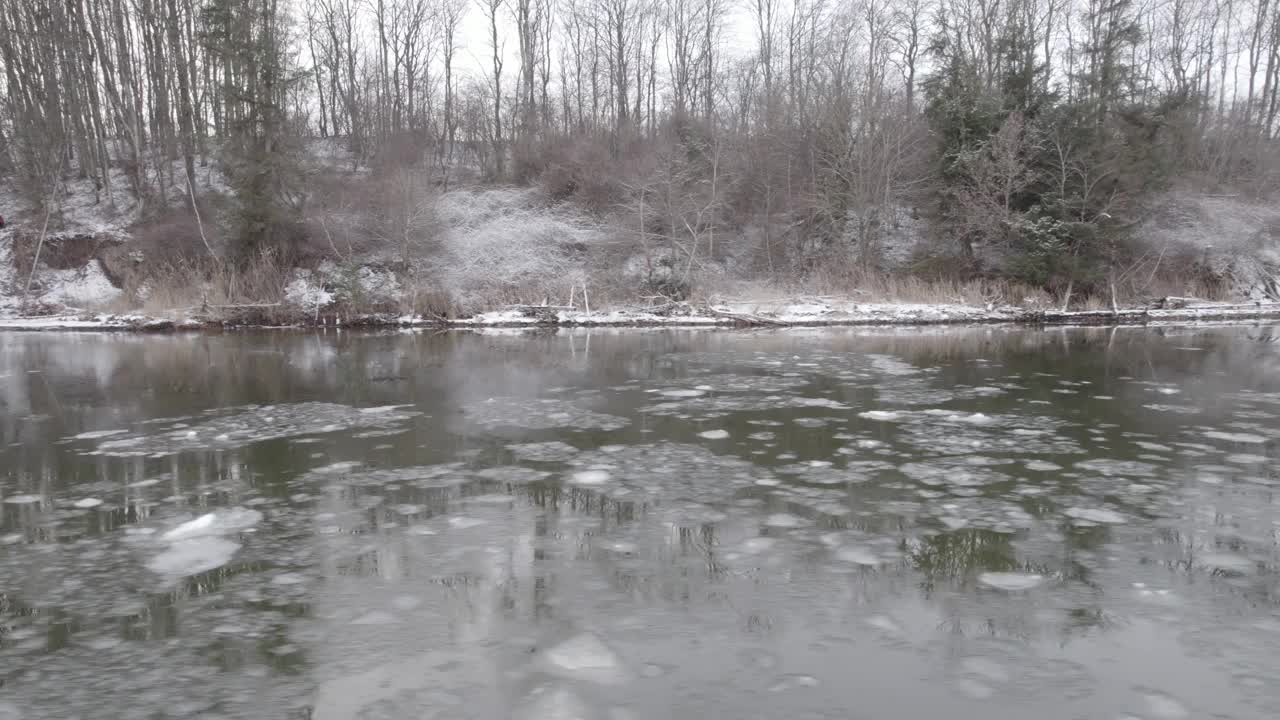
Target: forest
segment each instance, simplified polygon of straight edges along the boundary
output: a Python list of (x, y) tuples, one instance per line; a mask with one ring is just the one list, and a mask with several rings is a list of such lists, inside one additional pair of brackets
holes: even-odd
[[(31, 267), (32, 247), (59, 228), (72, 194), (107, 213), (129, 206), (129, 268), (119, 271), (129, 292), (216, 286), (228, 299), (279, 297), (291, 271), (328, 264), (352, 272), (377, 260), (412, 291), (414, 308), (450, 313), (468, 293), (470, 306), (539, 299), (589, 283), (600, 296), (680, 300), (730, 280), (848, 291), (903, 278), (1015, 288), (1064, 306), (1091, 298), (1143, 298), (1164, 292), (1219, 295), (1240, 284), (1233, 270), (1191, 251), (1161, 251), (1138, 233), (1174, 191), (1268, 204), (1280, 169), (1275, 135), (1280, 104), (1280, 3), (1266, 0), (384, 0), (0, 0), (0, 52), (5, 88), (0, 109), (0, 173), (23, 207), (13, 241), (13, 262)], [(521, 203), (521, 217), (568, 218), (591, 233), (559, 233), (554, 224), (523, 239), (517, 222), (501, 240), (460, 250), (456, 216), (486, 190)]]

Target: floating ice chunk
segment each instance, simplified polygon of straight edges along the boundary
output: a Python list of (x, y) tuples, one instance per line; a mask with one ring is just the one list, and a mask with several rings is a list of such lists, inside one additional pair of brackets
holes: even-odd
[(1098, 473), (1108, 477), (1123, 476), (1156, 477), (1159, 473), (1159, 466), (1149, 463), (1137, 461), (1124, 461), (1105, 458), (1098, 458), (1076, 463), (1075, 467), (1080, 469)]
[(355, 625), (385, 625), (394, 624), (398, 621), (396, 617), (386, 612), (378, 610), (374, 610), (352, 620), (350, 624)]
[(558, 462), (566, 460), (578, 454), (579, 450), (575, 447), (559, 441), (552, 441), (548, 442), (538, 443), (515, 444), (507, 446), (517, 458), (538, 462)]
[(900, 626), (892, 619), (883, 615), (875, 615), (866, 619), (866, 624), (871, 627), (882, 632), (893, 635), (901, 634), (902, 630)]
[(740, 551), (750, 554), (756, 554), (766, 552), (773, 548), (776, 544), (776, 539), (765, 537), (757, 537), (751, 538), (743, 542), (740, 547)]
[(781, 692), (797, 688), (806, 687), (812, 688), (819, 685), (818, 679), (812, 676), (806, 675), (789, 675), (780, 679), (769, 688), (769, 692)]
[(612, 684), (626, 681), (628, 674), (619, 656), (593, 633), (581, 633), (546, 650), (543, 656), (544, 663), (550, 672), (566, 677), (599, 683)]
[(208, 534), (207, 530), (212, 529), (215, 517), (214, 513), (209, 513), (183, 523), (165, 533), (162, 537), (167, 540), (176, 540), (201, 534)]
[(303, 574), (288, 572), (284, 572), (273, 577), (271, 581), (272, 585), (287, 586), (298, 585), (306, 582), (306, 578)]
[(848, 409), (848, 406), (840, 402), (824, 398), (818, 398), (798, 397), (792, 399), (790, 403), (793, 407), (812, 408), (818, 407), (838, 410), (843, 409)]
[(687, 398), (700, 397), (706, 395), (706, 391), (699, 389), (672, 389), (660, 391), (659, 394), (665, 397), (678, 398)]
[(599, 485), (604, 484), (610, 481), (611, 477), (610, 473), (606, 471), (598, 469), (591, 469), (573, 473), (570, 477), (570, 481), (574, 484), (581, 485)]
[(147, 567), (157, 573), (170, 576), (187, 576), (206, 572), (223, 566), (228, 563), (240, 547), (237, 543), (219, 537), (196, 537), (176, 542), (149, 562)]
[(1246, 557), (1229, 553), (1210, 553), (1200, 557), (1200, 563), (1205, 567), (1210, 569), (1236, 573), (1248, 573), (1255, 569), (1254, 563)]
[(16, 495), (5, 498), (4, 503), (9, 504), (22, 505), (38, 503), (42, 501), (42, 496), (31, 494), (22, 494), (20, 495)]
[(1001, 664), (986, 658), (978, 657), (968, 657), (961, 661), (960, 666), (963, 672), (980, 677), (986, 680), (999, 683), (1007, 682), (1009, 678), (1009, 671)]
[(729, 438), (730, 434), (725, 430), (710, 430), (699, 433), (699, 437), (710, 440), (721, 440)]
[(991, 425), (1000, 421), (998, 419), (979, 412), (971, 413), (955, 412), (939, 409), (924, 410), (924, 414), (934, 416), (939, 416), (949, 422), (957, 422), (978, 425)]
[(385, 406), (381, 406), (358, 409), (361, 414), (371, 415), (391, 413), (401, 410), (401, 409), (411, 407), (411, 405), (389, 405)]
[(360, 467), (361, 463), (352, 461), (341, 461), (313, 469), (309, 473), (320, 474), (338, 474), (350, 471)]
[(81, 509), (90, 509), (95, 508), (103, 504), (103, 501), (99, 499), (89, 497), (91, 498), (84, 498), (79, 500), (74, 503), (74, 507)]
[(1261, 444), (1267, 442), (1267, 438), (1259, 435), (1247, 433), (1231, 433), (1216, 431), (1209, 431), (1204, 433), (1204, 436), (1208, 438), (1243, 444)]
[(1011, 592), (1028, 590), (1040, 585), (1045, 578), (1039, 574), (1007, 572), (985, 572), (978, 576), (979, 583), (997, 589)]
[(836, 558), (842, 561), (858, 565), (871, 567), (878, 566), (881, 562), (879, 558), (872, 553), (869, 549), (861, 546), (846, 546), (836, 550), (835, 554)]
[(808, 524), (806, 520), (800, 517), (786, 513), (770, 514), (765, 520), (765, 525), (769, 527), (778, 528), (796, 528), (804, 526)]
[(1182, 720), (1191, 716), (1188, 710), (1180, 701), (1163, 692), (1146, 692), (1144, 696), (1144, 702), (1147, 712), (1154, 718), (1158, 720)]
[(422, 605), (422, 599), (418, 597), (410, 595), (401, 595), (394, 598), (391, 602), (392, 606), (398, 610), (405, 611), (410, 611), (415, 609)]
[(1066, 510), (1064, 514), (1068, 517), (1074, 520), (1100, 524), (1123, 524), (1126, 520), (1124, 516), (1114, 511), (1100, 508), (1085, 508), (1073, 507)]
[(876, 421), (889, 422), (895, 421), (901, 418), (901, 413), (894, 411), (884, 411), (874, 410), (860, 413), (859, 416), (863, 418)]
[(544, 687), (537, 688), (529, 694), (528, 698), (512, 713), (512, 720), (587, 720), (597, 717), (591, 707), (572, 689), (565, 687)]
[(128, 430), (118, 429), (113, 430), (103, 430), (86, 432), (73, 436), (73, 439), (80, 440), (85, 440), (98, 439), (126, 433)]
[(252, 527), (262, 520), (262, 514), (255, 510), (240, 508), (232, 508), (228, 510), (209, 513), (176, 526), (162, 535), (162, 539), (170, 542), (205, 536), (237, 532)]
[(962, 678), (955, 682), (957, 690), (963, 694), (973, 699), (980, 700), (989, 698), (994, 694), (994, 690), (989, 686), (977, 680), (970, 678)]
[(486, 521), (478, 518), (460, 517), (454, 517), (449, 519), (448, 524), (455, 529), (467, 529), (486, 524)]

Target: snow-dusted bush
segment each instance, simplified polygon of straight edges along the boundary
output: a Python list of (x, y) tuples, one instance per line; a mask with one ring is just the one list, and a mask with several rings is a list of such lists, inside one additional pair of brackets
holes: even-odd
[(498, 300), (536, 302), (549, 295), (562, 302), (567, 299), (569, 286), (584, 282), (586, 258), (605, 236), (603, 228), (589, 216), (560, 206), (548, 205), (536, 190), (503, 188), (479, 191), (457, 191), (442, 195), (437, 202), (437, 215), (442, 231), (440, 253), (429, 261), (429, 274), (465, 306)]

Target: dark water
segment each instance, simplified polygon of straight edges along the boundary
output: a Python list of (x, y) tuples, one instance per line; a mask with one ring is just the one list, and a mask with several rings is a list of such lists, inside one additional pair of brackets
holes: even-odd
[(134, 336), (0, 335), (0, 718), (1044, 718), (1280, 718), (1280, 597), (1277, 586), (1277, 449), (1280, 445), (1280, 332), (1271, 326), (1185, 329), (1056, 330), (972, 329), (687, 333)]

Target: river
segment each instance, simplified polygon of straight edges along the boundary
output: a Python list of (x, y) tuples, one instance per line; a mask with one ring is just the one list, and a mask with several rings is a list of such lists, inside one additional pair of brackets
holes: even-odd
[(1280, 717), (1280, 598), (1277, 578), (1280, 327), (1260, 326), (1089, 329), (969, 328), (438, 333), (0, 334), (0, 720), (43, 718), (782, 718), (1143, 719)]

